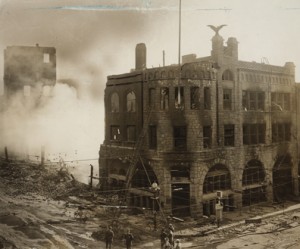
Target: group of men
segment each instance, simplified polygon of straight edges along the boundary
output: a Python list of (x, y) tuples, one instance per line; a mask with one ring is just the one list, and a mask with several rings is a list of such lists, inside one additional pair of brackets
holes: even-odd
[[(110, 226), (105, 233), (105, 235), (106, 249), (110, 249), (112, 248), (112, 244), (114, 236), (114, 233), (111, 226)], [(134, 238), (133, 234), (131, 233), (130, 229), (128, 229), (126, 234), (123, 235), (125, 241), (126, 249), (131, 249), (132, 247), (132, 242)]]
[[(181, 249), (180, 241), (178, 239), (174, 240), (174, 234), (175, 230), (173, 225), (169, 223), (168, 229), (162, 229), (160, 237), (161, 241), (161, 249)], [(112, 247), (113, 240), (114, 236), (114, 233), (111, 226), (106, 230), (105, 235), (106, 249), (111, 249)], [(132, 242), (134, 238), (133, 234), (131, 233), (130, 229), (128, 229), (126, 234), (123, 235), (125, 241), (126, 249), (131, 249), (132, 247)]]
[(160, 237), (161, 243), (161, 249), (181, 249), (181, 247), (179, 239), (174, 240), (174, 234), (175, 230), (173, 225), (171, 224), (169, 224), (168, 229), (162, 229)]

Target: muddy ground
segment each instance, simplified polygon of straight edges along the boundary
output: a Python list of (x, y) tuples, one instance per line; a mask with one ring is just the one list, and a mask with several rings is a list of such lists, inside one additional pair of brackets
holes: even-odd
[[(97, 189), (92, 189), (88, 186), (79, 182), (69, 173), (66, 165), (50, 165), (44, 166), (24, 161), (13, 161), (7, 162), (1, 159), (0, 167), (0, 248), (104, 248), (103, 235), (105, 230), (108, 225), (112, 225), (115, 231), (115, 248), (119, 248), (123, 247), (122, 236), (129, 226), (135, 235), (135, 244), (143, 243), (156, 238), (157, 234), (151, 230), (153, 229), (151, 217), (144, 213), (136, 214), (137, 210), (133, 210), (111, 207), (119, 204), (118, 196), (113, 193), (103, 193), (101, 195)], [(136, 212), (134, 216), (132, 212)]]
[[(68, 248), (105, 248), (103, 236), (107, 226), (112, 225), (115, 232), (114, 249), (125, 248), (122, 236), (129, 227), (132, 231), (135, 237), (133, 248), (151, 248), (160, 249), (159, 230), (166, 225), (166, 220), (158, 216), (158, 231), (153, 230), (153, 218), (151, 210), (142, 210), (122, 208), (118, 195), (112, 192), (100, 192), (96, 188), (91, 189), (86, 185), (79, 182), (70, 174), (66, 165), (48, 165), (44, 166), (24, 161), (6, 161), (0, 158), (0, 248), (18, 248), (22, 249), (33, 248), (57, 248), (61, 249)], [(220, 229), (208, 219), (202, 218), (197, 220), (187, 219), (183, 222), (172, 220), (176, 230), (175, 237), (181, 240), (182, 248), (217, 248), (221, 249), (234, 248), (300, 248), (300, 213), (294, 212), (283, 212), (286, 206), (297, 206), (295, 202), (290, 202), (283, 205), (262, 205), (254, 207), (245, 208), (239, 212), (224, 213), (224, 219)], [(278, 211), (280, 213), (264, 219), (259, 223), (252, 223), (248, 224), (238, 222), (252, 217)]]

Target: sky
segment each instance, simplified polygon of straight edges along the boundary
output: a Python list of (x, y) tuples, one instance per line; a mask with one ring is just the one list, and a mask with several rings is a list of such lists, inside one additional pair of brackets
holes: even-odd
[[(32, 143), (32, 147), (38, 147), (46, 142), (49, 153), (69, 153), (71, 159), (97, 158), (99, 146), (104, 140), (104, 105), (103, 98), (107, 75), (129, 72), (135, 65), (135, 47), (137, 43), (145, 42), (147, 49), (147, 68), (162, 66), (164, 49), (166, 65), (178, 63), (178, 12), (179, 0), (53, 0), (0, 0), (0, 96), (3, 92), (3, 51), (8, 46), (16, 45), (35, 46), (35, 45), (55, 47), (57, 52), (57, 84), (55, 98), (43, 109), (30, 114), (30, 126), (36, 131)], [(182, 24), (181, 55), (193, 53), (199, 57), (211, 55), (211, 39), (214, 33), (207, 25), (227, 25), (220, 32), (226, 42), (229, 37), (236, 37), (239, 43), (239, 60), (260, 62), (266, 57), (270, 64), (282, 66), (288, 61), (293, 61), (296, 66), (296, 81), (300, 83), (300, 44), (299, 40), (300, 20), (300, 0), (182, 0)], [(75, 81), (84, 90), (84, 97), (78, 101), (73, 88), (61, 84), (67, 79)], [(17, 134), (16, 130), (23, 130), (21, 123), (15, 120), (16, 126), (11, 135)], [(15, 108), (11, 113), (16, 113)]]

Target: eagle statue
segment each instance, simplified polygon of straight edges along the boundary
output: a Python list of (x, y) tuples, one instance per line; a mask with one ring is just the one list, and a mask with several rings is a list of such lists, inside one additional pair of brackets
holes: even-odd
[(206, 26), (210, 27), (214, 32), (215, 30), (217, 36), (218, 35), (220, 34), (218, 33), (221, 28), (225, 26), (228, 26), (224, 24), (224, 25), (217, 26), (209, 25)]

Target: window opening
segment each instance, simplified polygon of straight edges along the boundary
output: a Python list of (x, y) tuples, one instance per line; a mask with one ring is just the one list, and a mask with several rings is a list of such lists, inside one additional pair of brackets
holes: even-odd
[(184, 151), (187, 147), (187, 135), (186, 126), (175, 126), (174, 129), (174, 145), (175, 149), (184, 149)]
[(201, 108), (200, 107), (200, 91), (199, 87), (191, 87), (190, 90), (191, 106), (189, 107), (193, 110)]
[(234, 146), (234, 125), (230, 124), (228, 125), (224, 125), (224, 146)]
[(136, 110), (136, 97), (134, 92), (132, 91), (128, 93), (127, 96), (127, 112), (135, 112)]
[(155, 125), (150, 125), (149, 128), (149, 149), (156, 149), (157, 147), (157, 130)]
[(184, 87), (175, 87), (175, 108), (178, 109), (184, 109)]
[(169, 108), (169, 89), (165, 87), (163, 88), (161, 88), (161, 109), (164, 110), (168, 110)]
[(204, 87), (204, 109), (210, 109), (211, 107), (211, 97), (210, 88), (208, 87)]
[(119, 112), (119, 95), (117, 93), (113, 93), (111, 96), (111, 112)]
[(204, 126), (203, 129), (203, 147), (206, 148), (211, 148), (212, 138), (212, 133), (211, 126)]
[(223, 89), (223, 109), (226, 110), (231, 110), (232, 108), (232, 90), (230, 89)]

